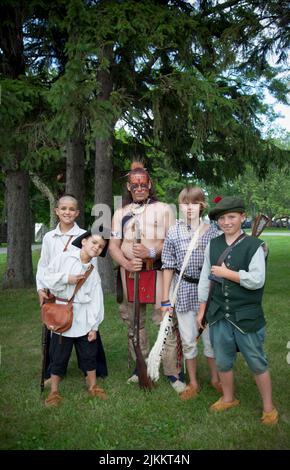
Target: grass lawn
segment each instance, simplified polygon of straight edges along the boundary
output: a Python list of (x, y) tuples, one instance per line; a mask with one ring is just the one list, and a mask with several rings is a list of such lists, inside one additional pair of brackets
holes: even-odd
[[(290, 339), (289, 315), (290, 297), (289, 283), (290, 275), (290, 237), (268, 236), (267, 240), (270, 250), (268, 265), (268, 277), (265, 290), (264, 307), (267, 319), (266, 351), (269, 358), (273, 384), (274, 401), (280, 413), (280, 421), (276, 427), (264, 427), (260, 425), (261, 402), (253, 379), (240, 354), (235, 366), (236, 394), (241, 401), (241, 406), (220, 414), (210, 413), (209, 406), (219, 397), (209, 385), (207, 369), (203, 355), (199, 355), (198, 376), (203, 390), (194, 401), (182, 402), (163, 376), (151, 393), (143, 393), (136, 384), (125, 384), (128, 376), (126, 328), (119, 318), (114, 296), (106, 296), (106, 316), (101, 328), (101, 332), (107, 356), (109, 371), (109, 377), (98, 382), (109, 393), (109, 399), (104, 402), (87, 396), (82, 375), (77, 367), (75, 355), (71, 359), (67, 375), (61, 384), (60, 392), (64, 400), (58, 409), (46, 409), (43, 404), (44, 396), (40, 397), (41, 337), (41, 327), (39, 309), (35, 289), (1, 291), (1, 356), (0, 379), (1, 383), (0, 414), (0, 449), (46, 449), (133, 450), (244, 449), (290, 449), (290, 365), (286, 363), (287, 344)], [(156, 338), (158, 332), (149, 320), (152, 344)], [(0, 275), (5, 270), (5, 255), (0, 255)], [(33, 252), (35, 266), (39, 252)]]

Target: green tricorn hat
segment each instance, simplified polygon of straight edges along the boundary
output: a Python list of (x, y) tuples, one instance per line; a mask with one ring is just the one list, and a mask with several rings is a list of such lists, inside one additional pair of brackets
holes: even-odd
[(245, 211), (245, 206), (244, 201), (240, 198), (232, 196), (228, 196), (228, 197), (221, 198), (219, 197), (215, 198), (215, 202), (217, 202), (214, 208), (210, 210), (209, 214), (209, 218), (212, 220), (216, 220), (221, 216), (227, 213), (234, 212), (244, 213)]

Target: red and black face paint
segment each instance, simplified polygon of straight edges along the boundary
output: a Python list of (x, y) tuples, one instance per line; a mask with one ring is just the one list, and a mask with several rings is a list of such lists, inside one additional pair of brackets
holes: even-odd
[(138, 191), (149, 191), (150, 187), (149, 180), (147, 173), (140, 172), (136, 173), (130, 173), (129, 175), (128, 182), (130, 189), (131, 193), (135, 193)]

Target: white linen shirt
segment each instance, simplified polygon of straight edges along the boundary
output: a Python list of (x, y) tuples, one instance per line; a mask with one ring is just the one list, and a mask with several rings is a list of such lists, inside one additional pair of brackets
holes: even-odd
[[(56, 256), (60, 256), (64, 249), (68, 241), (70, 236), (74, 236), (73, 237), (68, 246), (66, 250), (70, 252), (75, 250), (79, 250), (78, 248), (73, 246), (72, 243), (73, 240), (85, 232), (85, 230), (80, 228), (75, 222), (74, 225), (67, 233), (62, 233), (58, 224), (56, 228), (46, 233), (43, 239), (40, 259), (38, 263), (36, 277), (36, 281), (37, 291), (40, 289), (44, 289), (48, 288), (44, 281), (44, 272), (50, 263)], [(92, 264), (97, 268), (97, 258), (93, 258)]]
[[(73, 322), (71, 328), (61, 335), (71, 337), (78, 337), (86, 335), (91, 330), (97, 331), (101, 322), (103, 321), (104, 315), (103, 295), (100, 276), (95, 267), (91, 273), (77, 293), (73, 302)], [(44, 281), (52, 294), (63, 299), (70, 299), (72, 296), (76, 285), (68, 285), (68, 276), (71, 274), (76, 275), (85, 273), (91, 263), (85, 264), (81, 262), (80, 255), (81, 250), (77, 248), (77, 251), (67, 252), (63, 253), (52, 260), (47, 269), (44, 270)], [(56, 303), (64, 303), (57, 300)]]

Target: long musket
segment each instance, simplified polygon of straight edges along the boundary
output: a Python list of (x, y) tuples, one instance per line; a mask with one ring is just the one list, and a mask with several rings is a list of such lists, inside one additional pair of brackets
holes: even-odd
[(44, 324), (43, 323), (42, 330), (42, 360), (41, 379), (40, 388), (42, 393), (44, 389), (45, 372), (47, 361), (47, 353), (48, 355), (47, 349), (48, 337), (50, 334), (50, 332)]
[(264, 229), (268, 224), (270, 220), (270, 218), (264, 214), (259, 214), (255, 217), (254, 222), (252, 227), (252, 231), (251, 235), (257, 237), (259, 237)]
[[(268, 224), (270, 220), (270, 218), (264, 214), (258, 214), (255, 218), (252, 227), (252, 231), (251, 235), (257, 237), (259, 237), (264, 229)], [(199, 328), (198, 333), (197, 339), (199, 338), (203, 331), (205, 327), (206, 323), (206, 312), (208, 309), (210, 303), (213, 290), (213, 285), (211, 280), (211, 285), (209, 294), (205, 309), (204, 315), (201, 323), (203, 328)]]
[[(139, 287), (139, 272), (135, 272), (134, 275), (134, 332), (132, 340), (133, 345), (136, 357), (136, 365), (138, 373), (139, 386), (145, 390), (151, 390), (153, 386), (151, 379), (147, 376), (147, 366), (141, 351), (140, 344), (140, 310)], [(139, 223), (138, 221), (135, 222), (136, 236), (136, 243), (141, 243), (141, 233)]]
[[(45, 373), (47, 367), (50, 362), (49, 356), (49, 352), (50, 338), (51, 333), (47, 328), (45, 324), (43, 324), (42, 327), (42, 358), (41, 377), (40, 388), (42, 393), (44, 389)], [(47, 303), (48, 303), (53, 301), (53, 297), (50, 293), (48, 289), (46, 289), (46, 292), (48, 296), (49, 297), (42, 302)]]

